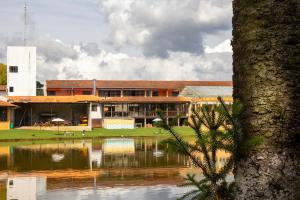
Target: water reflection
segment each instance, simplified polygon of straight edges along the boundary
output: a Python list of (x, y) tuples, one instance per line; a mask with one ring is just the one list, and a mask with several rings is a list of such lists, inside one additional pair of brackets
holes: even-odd
[(7, 189), (7, 199), (22, 200), (35, 200), (37, 196), (39, 196), (45, 194), (47, 189), (46, 186), (46, 177), (21, 177), (15, 176), (17, 177), (12, 177), (8, 178), (6, 187)]
[[(123, 138), (109, 138), (83, 141), (63, 141), (50, 144), (28, 144), (4, 145), (0, 146), (0, 199), (16, 199), (21, 200), (50, 199), (114, 199), (176, 199), (180, 193), (185, 192), (186, 188), (177, 188), (176, 185), (182, 182), (182, 178), (187, 172), (192, 170), (189, 159), (185, 156), (181, 155), (165, 146), (161, 145), (159, 138), (137, 138), (133, 139)], [(220, 162), (225, 161), (228, 156), (227, 154), (221, 154)]]

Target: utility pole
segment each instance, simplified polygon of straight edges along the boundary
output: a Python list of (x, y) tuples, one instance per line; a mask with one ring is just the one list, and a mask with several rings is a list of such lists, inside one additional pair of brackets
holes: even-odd
[(24, 39), (23, 37), (24, 41), (24, 46), (26, 46), (27, 40), (26, 36), (27, 38), (26, 32), (27, 34), (27, 4), (26, 0), (25, 0), (24, 5)]

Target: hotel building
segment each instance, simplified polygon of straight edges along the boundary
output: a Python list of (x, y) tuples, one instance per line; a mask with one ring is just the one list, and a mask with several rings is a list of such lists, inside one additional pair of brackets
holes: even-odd
[[(13, 66), (8, 65), (8, 95), (6, 98), (10, 106), (16, 106), (5, 119), (10, 119), (10, 127), (19, 127), (31, 129), (36, 129), (47, 128), (46, 122), (50, 122), (54, 118), (61, 118), (65, 120), (65, 126), (62, 127), (63, 130), (90, 130), (93, 128), (101, 127), (112, 129), (143, 127), (151, 127), (154, 119), (158, 117), (157, 112), (160, 110), (167, 119), (169, 123), (179, 126), (185, 125), (185, 123), (189, 118), (192, 106), (201, 106), (204, 104), (213, 104), (217, 103), (217, 97), (221, 95), (228, 104), (232, 102), (232, 81), (161, 81), (139, 80), (49, 80), (45, 81), (44, 90), (44, 96), (36, 96), (36, 87), (33, 83), (21, 85), (14, 79), (22, 74), (23, 80), (31, 80), (32, 77), (36, 77), (36, 71), (35, 62), (30, 59), (35, 56), (35, 48), (19, 47), (8, 47), (8, 54), (9, 63), (13, 63)], [(30, 65), (22, 65), (21, 59), (30, 60)], [(13, 87), (13, 93), (10, 91)], [(8, 108), (3, 107), (4, 110)]]

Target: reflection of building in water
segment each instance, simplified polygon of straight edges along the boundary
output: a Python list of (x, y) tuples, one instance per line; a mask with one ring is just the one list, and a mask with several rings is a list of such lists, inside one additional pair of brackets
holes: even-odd
[(14, 169), (16, 168), (21, 171), (36, 170), (46, 170), (53, 169), (51, 170), (68, 169), (89, 169), (89, 160), (88, 147), (83, 144), (79, 142), (75, 143), (69, 143), (47, 144), (40, 144), (28, 145), (16, 146), (12, 147), (11, 157), (12, 163), (10, 167), (6, 165), (6, 169)]
[(10, 147), (8, 146), (1, 146), (0, 149), (0, 170), (6, 169), (8, 165), (9, 166), (10, 164)]
[(93, 148), (92, 143), (88, 143), (88, 149), (89, 155), (90, 167), (92, 170), (93, 166), (96, 166), (98, 169), (101, 165), (102, 155), (102, 150), (95, 147), (96, 148)]
[(19, 176), (21, 177), (16, 177), (8, 178), (7, 183), (7, 200), (36, 200), (38, 195), (42, 195), (47, 192), (46, 191), (47, 185), (46, 178), (44, 177), (23, 177)]
[[(219, 169), (225, 165), (229, 158), (231, 154), (227, 152), (223, 151), (219, 151), (221, 150), (217, 151), (216, 156), (216, 168)], [(202, 161), (204, 161), (204, 155), (201, 153), (197, 153), (197, 157)]]
[(135, 146), (134, 139), (112, 138), (114, 139), (105, 139), (103, 145), (103, 150), (105, 155), (116, 154), (134, 154), (135, 152)]
[[(173, 151), (167, 147), (160, 144), (161, 141), (157, 138), (137, 138), (133, 139), (123, 138), (111, 138), (109, 139), (96, 139), (92, 141), (88, 140), (84, 142), (82, 141), (67, 141), (63, 143), (47, 144), (37, 144), (25, 145), (7, 146), (0, 149), (0, 170), (8, 170), (29, 171), (34, 170), (38, 171), (43, 170), (85, 169), (108, 168), (139, 168), (158, 167), (187, 166), (188, 158)], [(157, 152), (163, 152), (163, 154), (157, 156)]]
[(115, 167), (119, 168), (120, 167), (130, 167), (137, 166), (138, 160), (135, 159), (135, 143), (134, 139), (118, 138), (114, 138), (110, 139), (104, 139), (102, 147), (104, 156), (103, 157), (103, 165), (106, 167), (114, 168)]

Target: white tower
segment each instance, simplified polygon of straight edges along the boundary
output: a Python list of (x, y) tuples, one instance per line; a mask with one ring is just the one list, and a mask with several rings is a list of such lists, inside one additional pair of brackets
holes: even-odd
[(8, 96), (36, 96), (36, 47), (22, 46), (8, 46), (7, 49), (7, 86)]

